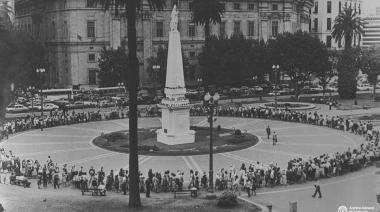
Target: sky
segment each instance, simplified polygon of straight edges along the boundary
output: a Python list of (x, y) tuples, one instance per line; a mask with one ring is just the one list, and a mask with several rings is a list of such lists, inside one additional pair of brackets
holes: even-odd
[(375, 13), (376, 7), (380, 7), (380, 0), (362, 0), (363, 4), (363, 11), (364, 15), (376, 14)]

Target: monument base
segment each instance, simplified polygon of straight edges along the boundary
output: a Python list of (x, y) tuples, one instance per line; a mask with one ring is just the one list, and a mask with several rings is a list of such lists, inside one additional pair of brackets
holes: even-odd
[(170, 133), (166, 133), (163, 129), (160, 129), (156, 131), (157, 135), (157, 141), (169, 145), (173, 145), (190, 143), (194, 143), (195, 141), (195, 131), (191, 130), (188, 131), (188, 132), (177, 134)]

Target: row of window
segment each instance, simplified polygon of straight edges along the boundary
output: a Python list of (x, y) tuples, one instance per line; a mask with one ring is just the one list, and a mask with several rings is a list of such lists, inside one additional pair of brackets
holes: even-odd
[[(354, 11), (359, 13), (360, 16), (361, 12), (361, 6), (362, 5), (358, 4), (358, 7), (356, 3), (354, 3), (354, 5), (350, 2), (349, 6), (347, 2), (345, 2), (345, 7), (349, 7), (352, 8), (353, 5)], [(327, 7), (326, 9), (328, 14), (332, 13), (332, 1), (327, 1)], [(314, 4), (314, 13), (318, 13), (319, 8), (318, 5), (318, 1), (315, 1)], [(342, 10), (342, 5), (341, 1), (338, 2), (339, 6), (338, 5), (339, 14)]]
[[(156, 22), (156, 37), (164, 37), (164, 23), (163, 21), (160, 21)], [(187, 36), (190, 37), (195, 37), (196, 35), (196, 26), (194, 23), (190, 22), (188, 24)], [(247, 36), (255, 36), (255, 22), (253, 21), (248, 21), (247, 24), (248, 29)], [(233, 24), (233, 30), (234, 34), (240, 34), (241, 32), (241, 21), (234, 21)], [(222, 37), (226, 35), (226, 22), (221, 22), (219, 25), (219, 32)], [(278, 21), (272, 21), (272, 36), (277, 36), (278, 32)]]
[[(327, 25), (326, 30), (331, 30), (332, 28), (332, 20), (331, 18), (327, 18)], [(318, 31), (318, 18), (315, 18), (314, 21), (314, 31), (318, 32), (316, 31)]]

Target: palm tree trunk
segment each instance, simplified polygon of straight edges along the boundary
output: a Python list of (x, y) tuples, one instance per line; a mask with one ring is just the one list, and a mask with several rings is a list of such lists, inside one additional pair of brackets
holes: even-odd
[(348, 35), (346, 35), (345, 38), (345, 49), (350, 49), (351, 47), (352, 41), (352, 37)]
[(137, 131), (138, 127), (137, 110), (137, 90), (139, 82), (139, 70), (137, 58), (137, 52), (136, 24), (136, 16), (137, 0), (130, 0), (127, 2), (128, 34), (128, 46), (129, 52), (130, 70), (128, 83), (129, 95), (130, 102), (129, 103), (129, 140), (130, 144), (129, 165), (130, 176), (129, 187), (130, 187), (129, 194), (129, 207), (141, 207), (141, 203), (139, 187), (139, 175), (138, 152), (138, 138)]
[(207, 43), (208, 38), (209, 40), (210, 34), (210, 24), (208, 20), (205, 24), (205, 43)]
[[(376, 99), (376, 90), (377, 80), (373, 83), (373, 100), (375, 103)], [(377, 79), (377, 75), (376, 78)]]

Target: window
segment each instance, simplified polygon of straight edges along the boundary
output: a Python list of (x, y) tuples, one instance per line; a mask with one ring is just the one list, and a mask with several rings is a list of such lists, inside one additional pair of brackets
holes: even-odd
[(240, 26), (240, 21), (234, 21), (234, 34), (240, 34), (241, 33)]
[(338, 47), (341, 48), (342, 46), (341, 40), (338, 40)]
[(248, 3), (248, 10), (254, 10), (254, 4), (250, 3), (249, 5)]
[(54, 39), (55, 39), (56, 35), (56, 28), (55, 23), (56, 22), (52, 21), (51, 28), (51, 38)]
[(190, 58), (194, 58), (195, 56), (195, 52), (194, 51), (190, 51), (189, 54)]
[(314, 13), (318, 13), (318, 2), (315, 2), (314, 5)]
[(66, 9), (67, 7), (67, 0), (64, 0), (62, 4), (62, 9)]
[(89, 70), (89, 85), (96, 85), (96, 70)]
[(193, 23), (189, 23), (188, 30), (188, 36), (191, 37), (195, 37), (195, 24)]
[(331, 1), (327, 1), (327, 13), (331, 13), (332, 12), (332, 8)]
[(314, 31), (318, 31), (318, 18), (315, 18), (314, 21)]
[(225, 22), (221, 22), (219, 26), (219, 37), (225, 37), (225, 33), (226, 35), (225, 30), (226, 23)]
[(272, 10), (275, 11), (279, 10), (278, 9), (278, 5), (277, 4), (273, 4), (272, 6)]
[(240, 3), (234, 3), (234, 10), (240, 10)]
[(339, 14), (341, 12), (342, 4), (339, 0)]
[(331, 44), (332, 38), (331, 36), (327, 36), (326, 39), (326, 44), (327, 48), (331, 48)]
[(90, 38), (95, 38), (95, 21), (87, 21), (87, 37)]
[(164, 28), (163, 23), (162, 21), (158, 21), (160, 22), (156, 22), (156, 36), (159, 37), (163, 37), (163, 26)]
[(278, 35), (278, 21), (272, 21), (272, 36), (275, 37)]
[(68, 27), (66, 19), (63, 23), (63, 37), (66, 38), (68, 37)]
[(254, 32), (255, 26), (253, 21), (249, 21), (248, 24), (248, 36), (254, 36)]
[(90, 53), (89, 55), (88, 53), (88, 62), (96, 62), (96, 55), (94, 53)]
[(92, 8), (96, 7), (96, 0), (87, 0), (86, 5), (87, 8)]
[(331, 18), (327, 18), (327, 30), (331, 30), (332, 22), (331, 23)]

